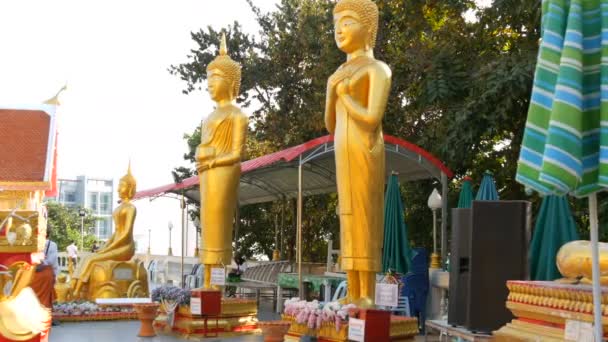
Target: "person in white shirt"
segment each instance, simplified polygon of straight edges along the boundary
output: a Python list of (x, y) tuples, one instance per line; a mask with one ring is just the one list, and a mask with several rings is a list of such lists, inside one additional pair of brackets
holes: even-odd
[(59, 273), (58, 258), (58, 249), (57, 244), (49, 239), (46, 240), (45, 247), (45, 258), (42, 264), (48, 265), (52, 267), (55, 278)]
[(72, 262), (72, 263), (75, 268), (77, 261), (78, 253), (78, 249), (73, 240), (71, 243), (71, 244), (66, 247), (66, 250), (68, 254), (68, 256)]

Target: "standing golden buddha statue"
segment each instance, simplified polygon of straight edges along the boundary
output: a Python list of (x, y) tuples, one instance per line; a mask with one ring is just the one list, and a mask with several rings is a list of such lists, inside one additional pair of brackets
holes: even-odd
[(215, 110), (203, 121), (201, 129), (201, 143), (196, 150), (196, 165), (200, 182), (200, 218), (202, 234), (200, 262), (205, 265), (204, 288), (210, 288), (211, 267), (230, 264), (232, 255), (232, 240), (233, 222), (237, 201), (237, 192), (241, 171), (241, 159), (246, 137), (248, 122), (248, 117), (233, 102), (238, 95), (241, 81), (241, 70), (240, 65), (228, 56), (224, 34), (221, 41), (219, 55), (207, 66), (208, 90), (212, 99), (217, 105)]
[(347, 272), (348, 290), (348, 300), (364, 307), (373, 305), (375, 290), (375, 276), (381, 269), (381, 254), (383, 239), (383, 219), (385, 172), (385, 150), (381, 123), (387, 103), (391, 82), (391, 71), (385, 63), (374, 59), (373, 50), (375, 43), (379, 16), (377, 7), (371, 0), (340, 0), (333, 10), (336, 43), (339, 49), (347, 54), (347, 59), (328, 80), (326, 98), (325, 123), (328, 131), (334, 135), (335, 153), (341, 234), (341, 267)]

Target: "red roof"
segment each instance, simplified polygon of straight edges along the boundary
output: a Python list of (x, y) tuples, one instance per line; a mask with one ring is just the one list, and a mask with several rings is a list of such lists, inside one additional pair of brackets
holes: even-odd
[[(309, 141), (299, 145), (243, 162), (241, 166), (243, 176), (255, 170), (258, 170), (280, 162), (291, 162), (301, 155), (318, 147), (324, 144), (333, 142), (333, 136), (327, 135)], [(427, 151), (416, 145), (404, 140), (388, 135), (384, 135), (385, 142), (392, 145), (399, 146), (416, 155), (423, 159), (449, 178), (453, 177), (453, 172), (437, 158)], [(136, 193), (134, 199), (157, 196), (169, 192), (176, 192), (197, 186), (199, 182), (198, 175), (186, 179), (179, 183), (173, 183), (154, 188), (141, 191)]]
[(33, 109), (9, 108), (0, 108), (0, 139), (2, 146), (0, 153), (0, 182), (2, 188), (15, 190), (50, 189), (51, 185), (51, 172), (53, 156), (49, 147), (55, 142), (54, 129), (54, 117), (45, 110), (49, 106), (43, 105)]

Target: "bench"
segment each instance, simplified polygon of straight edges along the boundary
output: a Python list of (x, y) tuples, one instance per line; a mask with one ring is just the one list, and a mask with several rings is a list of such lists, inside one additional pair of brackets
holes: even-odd
[(272, 290), (273, 306), (275, 305), (277, 299), (278, 279), (278, 273), (292, 272), (292, 263), (289, 261), (270, 261), (254, 266), (252, 266), (246, 269), (241, 276), (241, 282), (235, 282), (227, 283), (227, 285), (234, 286), (238, 289), (246, 289), (253, 290), (257, 301), (259, 305), (262, 290)]
[(147, 297), (142, 298), (99, 298), (95, 300), (96, 304), (101, 305), (129, 306), (135, 304), (143, 304), (152, 303), (151, 299)]

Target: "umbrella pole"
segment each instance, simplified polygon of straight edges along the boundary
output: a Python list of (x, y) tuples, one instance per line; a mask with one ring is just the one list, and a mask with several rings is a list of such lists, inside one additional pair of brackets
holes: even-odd
[(302, 267), (302, 206), (303, 208), (302, 202), (303, 198), (302, 197), (302, 162), (300, 161), (298, 172), (298, 186), (297, 209), (297, 242), (296, 240), (297, 248), (297, 258), (298, 280), (298, 286), (299, 294), (300, 298), (303, 298), (303, 290)]
[(601, 304), (600, 272), (599, 266), (598, 227), (597, 198), (596, 192), (589, 196), (590, 224), (590, 230), (592, 254), (592, 283), (593, 295), (594, 317), (594, 329), (595, 341), (602, 341), (603, 334)]

